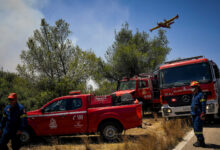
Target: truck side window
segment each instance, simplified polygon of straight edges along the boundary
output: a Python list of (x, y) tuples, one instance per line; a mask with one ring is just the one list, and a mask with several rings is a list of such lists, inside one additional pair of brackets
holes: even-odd
[(139, 88), (144, 88), (148, 87), (148, 82), (146, 81), (139, 81)]
[(46, 112), (53, 112), (58, 111), (58, 109), (60, 101), (56, 101), (47, 106), (44, 110)]
[(78, 99), (65, 99), (56, 101), (52, 103), (48, 106), (45, 108), (45, 112), (53, 112), (62, 111), (73, 110), (81, 107), (82, 106), (82, 102), (81, 99), (77, 98)]
[(77, 98), (69, 100), (69, 104), (67, 106), (67, 110), (74, 110), (81, 107), (82, 106), (82, 102), (80, 98)]

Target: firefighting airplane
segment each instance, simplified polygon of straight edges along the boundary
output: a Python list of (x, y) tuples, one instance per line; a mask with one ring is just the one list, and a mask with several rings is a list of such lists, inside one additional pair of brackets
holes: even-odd
[(170, 25), (174, 23), (174, 20), (179, 18), (178, 13), (176, 16), (168, 20), (164, 20), (164, 22), (161, 22), (157, 23), (157, 26), (149, 30), (152, 32), (152, 31), (161, 27), (166, 28), (170, 28)]

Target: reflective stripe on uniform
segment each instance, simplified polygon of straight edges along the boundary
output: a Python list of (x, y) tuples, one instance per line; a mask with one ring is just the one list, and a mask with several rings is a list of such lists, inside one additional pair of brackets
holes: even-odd
[(196, 135), (200, 135), (204, 133), (202, 132), (195, 132)]
[(200, 102), (202, 102), (207, 101), (205, 99), (201, 99)]
[(20, 118), (24, 118), (28, 116), (25, 114), (24, 114), (20, 116)]

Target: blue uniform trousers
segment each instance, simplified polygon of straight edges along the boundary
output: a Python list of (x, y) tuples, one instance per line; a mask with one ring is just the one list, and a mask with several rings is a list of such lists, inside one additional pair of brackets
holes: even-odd
[(196, 135), (198, 141), (200, 142), (204, 142), (203, 129), (203, 122), (200, 118), (200, 115), (192, 115), (193, 126), (195, 135)]
[(8, 148), (7, 144), (11, 138), (12, 145), (12, 149), (14, 150), (17, 150), (21, 147), (19, 137), (19, 136), (15, 134), (17, 133), (9, 133), (3, 132), (0, 138), (0, 150), (8, 150)]

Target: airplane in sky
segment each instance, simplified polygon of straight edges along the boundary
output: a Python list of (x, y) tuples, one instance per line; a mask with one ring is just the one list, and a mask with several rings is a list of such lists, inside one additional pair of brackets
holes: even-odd
[(157, 23), (157, 26), (153, 28), (150, 29), (151, 32), (156, 29), (160, 28), (161, 27), (166, 28), (170, 28), (170, 25), (174, 23), (174, 20), (179, 18), (179, 17), (178, 13), (176, 16), (168, 20), (164, 20), (164, 22), (161, 22)]

